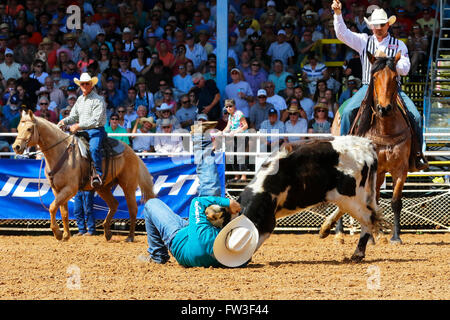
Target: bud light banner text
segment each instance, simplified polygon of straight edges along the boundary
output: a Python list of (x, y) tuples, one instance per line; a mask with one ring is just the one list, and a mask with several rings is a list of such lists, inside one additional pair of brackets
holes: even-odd
[[(0, 159), (0, 219), (51, 219), (47, 209), (54, 200), (54, 196), (44, 173), (45, 161), (40, 172), (41, 160), (28, 160)], [(183, 217), (188, 217), (189, 208), (191, 200), (197, 196), (197, 190), (199, 186), (199, 180), (196, 173), (196, 165), (193, 157), (174, 158), (166, 157), (156, 157), (143, 160), (153, 177), (154, 191), (158, 198), (164, 202), (176, 213)], [(117, 185), (112, 188), (113, 195), (119, 202), (119, 207), (114, 217), (116, 219), (129, 219), (127, 204), (122, 189)], [(96, 219), (105, 219), (108, 209), (106, 203), (95, 193), (94, 210)], [(223, 154), (216, 154), (216, 163), (221, 183), (222, 197), (225, 193), (225, 163)], [(143, 219), (143, 212), (144, 204), (140, 202), (141, 194), (139, 188), (136, 192), (136, 197), (138, 204), (138, 219)], [(69, 202), (69, 218), (74, 220), (73, 209), (73, 198)], [(62, 218), (58, 209), (57, 219)]]

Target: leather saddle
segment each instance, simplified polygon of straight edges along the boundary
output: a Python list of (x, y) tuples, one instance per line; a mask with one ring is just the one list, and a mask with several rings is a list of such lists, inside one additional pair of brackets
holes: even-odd
[[(119, 141), (119, 140), (108, 137), (105, 140), (101, 149), (103, 158), (109, 158), (117, 156), (123, 153), (125, 149), (124, 145)], [(82, 131), (78, 131), (75, 135), (81, 139), (85, 145), (87, 149), (88, 151), (89, 149), (89, 136), (86, 132)]]

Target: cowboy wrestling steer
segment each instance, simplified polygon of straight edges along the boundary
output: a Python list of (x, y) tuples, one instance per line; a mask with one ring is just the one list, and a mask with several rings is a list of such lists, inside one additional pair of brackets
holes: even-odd
[(332, 202), (339, 208), (326, 219), (320, 233), (321, 237), (326, 237), (334, 223), (346, 212), (361, 223), (361, 235), (355, 252), (352, 257), (352, 261), (360, 261), (364, 258), (367, 241), (372, 233), (377, 233), (385, 222), (377, 206), (375, 188), (377, 165), (377, 156), (374, 148), (370, 140), (364, 138), (352, 136), (345, 136), (326, 139), (309, 140), (295, 144), (283, 145), (281, 149), (271, 154), (263, 164), (253, 179), (240, 195), (239, 201), (243, 209), (243, 213), (256, 225), (260, 235), (258, 247), (269, 237), (275, 227), (277, 219), (285, 216), (294, 214), (303, 209), (325, 202)]

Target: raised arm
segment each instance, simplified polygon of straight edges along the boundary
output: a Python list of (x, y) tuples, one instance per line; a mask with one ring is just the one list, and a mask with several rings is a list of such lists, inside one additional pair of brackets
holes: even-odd
[(353, 32), (348, 29), (342, 16), (342, 12), (341, 11), (342, 5), (339, 0), (334, 0), (331, 7), (334, 12), (334, 17), (333, 21), (334, 23), (334, 27), (337, 38), (353, 49), (360, 53), (364, 50), (367, 42), (368, 36), (366, 33), (357, 33)]

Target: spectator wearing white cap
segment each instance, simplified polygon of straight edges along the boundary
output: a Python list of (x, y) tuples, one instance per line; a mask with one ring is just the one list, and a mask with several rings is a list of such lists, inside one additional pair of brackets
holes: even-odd
[(262, 122), (268, 119), (268, 111), (275, 106), (271, 103), (267, 102), (267, 93), (265, 89), (260, 89), (257, 93), (257, 101), (252, 107), (250, 111), (249, 121), (250, 128), (257, 130), (259, 130)]
[(122, 38), (122, 42), (124, 46), (123, 49), (124, 52), (132, 52), (134, 49), (133, 35), (134, 35), (133, 31), (128, 27), (126, 27), (123, 29)]
[(253, 93), (251, 88), (249, 84), (245, 81), (241, 71), (237, 68), (233, 68), (231, 71), (231, 76), (232, 82), (225, 87), (225, 97), (228, 99), (234, 99), (236, 105), (236, 109), (242, 112), (247, 119), (248, 119), (250, 110), (249, 102), (253, 102)]
[(6, 48), (4, 53), (5, 57), (5, 58), (4, 62), (0, 64), (0, 71), (4, 79), (7, 80), (11, 78), (16, 79), (20, 78), (21, 74), (19, 68), (20, 70), (20, 64), (14, 61), (14, 53), (12, 49)]
[(276, 60), (281, 60), (284, 66), (289, 66), (293, 64), (294, 51), (290, 43), (286, 42), (286, 32), (283, 30), (279, 30), (277, 34), (277, 41), (273, 42), (268, 49), (267, 53), (272, 59), (272, 64)]
[(158, 130), (162, 133), (168, 134), (167, 136), (155, 136), (155, 151), (158, 153), (178, 153), (184, 151), (182, 140), (180, 136), (171, 136), (170, 133), (175, 131), (171, 120), (167, 118), (161, 120), (159, 126)]
[(162, 103), (160, 107), (158, 108), (157, 109), (158, 118), (156, 122), (157, 128), (157, 132), (161, 132), (161, 124), (164, 119), (169, 119), (172, 124), (173, 128), (177, 129), (181, 127), (180, 123), (177, 117), (172, 113), (173, 109), (174, 108), (170, 105), (166, 103)]

